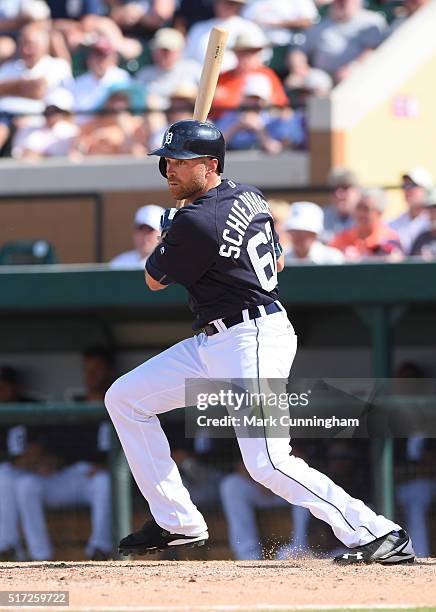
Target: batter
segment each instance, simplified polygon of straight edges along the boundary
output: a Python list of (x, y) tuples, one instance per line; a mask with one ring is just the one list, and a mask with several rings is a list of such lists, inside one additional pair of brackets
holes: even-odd
[[(118, 379), (107, 392), (105, 401), (135, 479), (154, 517), (139, 530), (122, 539), (119, 546), (120, 553), (145, 553), (176, 546), (204, 544), (208, 537), (207, 525), (183, 484), (157, 415), (185, 405), (185, 379), (200, 378), (254, 379), (287, 378), (296, 352), (297, 338), (278, 297), (277, 274), (285, 265), (266, 199), (257, 188), (221, 178), (224, 166), (225, 142), (221, 132), (211, 124), (191, 120), (176, 122), (165, 132), (162, 147), (150, 153), (160, 158), (159, 167), (175, 200), (185, 199), (185, 206), (176, 212), (168, 212), (163, 219), (163, 240), (146, 262), (146, 283), (151, 290), (163, 290), (172, 283), (179, 283), (188, 290), (191, 309), (195, 316), (194, 328), (196, 335), (177, 344)], [(290, 454), (290, 439), (241, 436), (238, 441), (243, 461), (252, 478), (289, 502), (309, 509), (312, 514), (328, 523), (339, 540), (352, 550), (335, 558), (336, 562), (347, 564), (364, 562), (401, 563), (413, 561), (414, 551), (408, 534), (397, 524), (374, 512), (361, 501), (353, 498), (326, 476), (307, 465), (305, 461)]]

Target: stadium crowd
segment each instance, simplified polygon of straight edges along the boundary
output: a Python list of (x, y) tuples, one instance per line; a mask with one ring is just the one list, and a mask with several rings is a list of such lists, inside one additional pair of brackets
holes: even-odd
[(224, 26), (229, 32), (229, 40), (211, 117), (226, 135), (229, 150), (260, 149), (273, 154), (288, 148), (304, 149), (306, 145), (305, 102), (309, 95), (321, 96), (346, 77), (411, 14), (429, 0), (350, 0), (7, 0), (0, 3), (0, 154), (18, 159), (35, 159), (44, 157), (129, 154), (142, 155), (153, 147), (174, 115), (191, 116), (209, 32), (213, 25)]
[[(336, 168), (331, 172), (328, 180), (330, 187), (330, 203), (322, 207), (314, 202), (301, 201), (290, 203), (284, 200), (270, 199), (269, 205), (285, 256), (285, 265), (306, 264), (341, 264), (347, 261), (353, 262), (382, 259), (392, 262), (398, 262), (409, 256), (416, 256), (428, 261), (436, 259), (436, 191), (431, 174), (425, 168), (415, 167), (401, 177), (405, 212), (388, 222), (383, 217), (386, 207), (386, 195), (382, 189), (363, 188), (353, 172), (344, 168)], [(147, 258), (158, 244), (160, 219), (164, 209), (155, 205), (145, 205), (136, 212), (133, 224), (132, 242), (134, 248), (113, 258), (108, 264), (113, 268), (143, 268)]]

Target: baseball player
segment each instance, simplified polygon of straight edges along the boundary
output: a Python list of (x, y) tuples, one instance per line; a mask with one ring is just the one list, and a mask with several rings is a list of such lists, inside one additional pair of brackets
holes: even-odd
[[(145, 281), (152, 291), (163, 290), (172, 283), (179, 283), (189, 291), (191, 309), (195, 315), (194, 336), (177, 344), (118, 379), (107, 392), (105, 402), (120, 439), (134, 477), (154, 517), (139, 530), (122, 539), (119, 546), (120, 553), (147, 553), (176, 546), (204, 544), (208, 537), (207, 525), (182, 482), (157, 415), (185, 406), (185, 379), (252, 379), (261, 384), (261, 379), (287, 379), (296, 352), (297, 342), (293, 328), (278, 298), (277, 273), (283, 269), (283, 257), (266, 200), (258, 188), (222, 179), (226, 144), (221, 133), (213, 124), (187, 120), (172, 124), (164, 135), (162, 147), (150, 153), (159, 157), (159, 170), (167, 180), (170, 194), (176, 200), (185, 200), (185, 206), (173, 214), (163, 215), (163, 240), (146, 262)], [(353, 498), (323, 474), (308, 466), (305, 461), (290, 454), (289, 438), (240, 437), (238, 441), (244, 463), (251, 477), (291, 503), (308, 508), (312, 514), (330, 524), (336, 536), (352, 551), (334, 558), (338, 563), (403, 563), (415, 559), (409, 535), (398, 525), (368, 508), (363, 502)]]

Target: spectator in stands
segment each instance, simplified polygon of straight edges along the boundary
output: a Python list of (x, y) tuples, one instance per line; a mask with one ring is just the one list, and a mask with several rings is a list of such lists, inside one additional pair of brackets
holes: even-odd
[(183, 34), (172, 28), (163, 28), (157, 32), (151, 43), (153, 65), (144, 67), (135, 77), (138, 82), (145, 85), (148, 98), (148, 103), (152, 102), (153, 108), (167, 109), (169, 105), (169, 97), (176, 87), (183, 85), (198, 84), (202, 67), (198, 62), (192, 59), (186, 59), (182, 57), (185, 44), (185, 40)]
[[(28, 469), (32, 469), (45, 455), (45, 443), (44, 428), (17, 425), (10, 427), (2, 427), (0, 445), (1, 450), (0, 465), (0, 561), (24, 560), (23, 552), (19, 532), (19, 525), (18, 510), (16, 501), (15, 484), (17, 477)], [(34, 401), (23, 392), (20, 372), (13, 367), (4, 365), (0, 367), (0, 405), (4, 403), (19, 403)]]
[[(22, 114), (27, 115), (42, 114), (45, 108), (44, 97), (59, 88), (68, 88), (71, 83), (71, 68), (66, 60), (49, 55), (50, 36), (47, 28), (43, 25), (35, 23), (22, 27), (19, 38), (19, 58), (6, 63), (0, 67), (0, 94), (6, 94), (0, 101), (0, 148), (4, 146), (9, 136), (12, 123), (7, 114), (14, 115)], [(2, 84), (6, 86), (6, 91), (1, 89)]]
[(271, 92), (271, 103), (275, 106), (284, 107), (288, 106), (288, 100), (281, 81), (272, 69), (263, 64), (262, 51), (267, 43), (265, 36), (261, 30), (247, 29), (236, 36), (233, 47), (237, 62), (235, 68), (221, 74), (219, 78), (213, 104), (216, 114), (223, 109), (235, 109), (241, 107), (244, 87), (248, 78), (253, 75), (261, 75), (269, 80)]
[(331, 241), (330, 245), (341, 250), (349, 260), (357, 260), (368, 257), (398, 255), (402, 253), (400, 238), (397, 232), (392, 229), (383, 222), (382, 216), (386, 206), (386, 200), (385, 193), (380, 189), (373, 188), (363, 190), (359, 201), (354, 210), (355, 225), (349, 229), (340, 233)]
[(130, 82), (130, 75), (124, 70), (118, 67), (118, 54), (115, 48), (108, 39), (100, 39), (90, 46), (87, 60), (88, 72), (78, 77), (75, 81), (73, 88), (73, 93), (75, 101), (74, 105), (76, 112), (86, 112), (99, 110), (106, 98), (109, 88), (115, 85), (124, 85)]
[(425, 202), (428, 190), (432, 189), (433, 181), (431, 174), (425, 169), (420, 167), (416, 167), (403, 175), (402, 179), (403, 181), (402, 187), (404, 196), (407, 206), (407, 210), (397, 218), (390, 222), (389, 226), (399, 234), (403, 250), (406, 254), (410, 254), (412, 245), (419, 234), (429, 229), (429, 225), (428, 214), (425, 208)]
[(162, 207), (155, 205), (145, 205), (137, 210), (135, 215), (134, 222), (133, 238), (134, 250), (129, 251), (122, 253), (111, 260), (108, 264), (113, 268), (121, 269), (126, 268), (139, 268), (144, 269), (145, 263), (148, 257), (153, 251), (157, 245), (160, 228), (160, 218), (164, 211)]
[(370, 52), (379, 46), (386, 36), (387, 30), (387, 24), (385, 18), (380, 13), (362, 8), (362, 0), (333, 0), (329, 7), (327, 17), (308, 30), (304, 50), (307, 54), (312, 65), (329, 73), (336, 82), (340, 82), (348, 76), (356, 66), (366, 58)]
[(418, 235), (413, 244), (411, 250), (411, 255), (417, 255), (422, 257), (427, 261), (431, 261), (436, 259), (436, 189), (432, 189), (427, 195), (425, 201), (425, 208), (429, 216), (429, 229)]
[(139, 2), (128, 0), (106, 0), (107, 4), (111, 6), (110, 16), (126, 35), (142, 37), (148, 36), (171, 21), (174, 15), (176, 4), (176, 0), (143, 0)]
[(274, 221), (274, 228), (279, 237), (281, 246), (285, 255), (290, 249), (290, 245), (288, 233), (285, 229), (285, 225), (290, 213), (290, 204), (287, 200), (273, 199), (269, 199), (268, 202), (269, 208)]
[(74, 140), (78, 133), (78, 128), (74, 121), (72, 113), (73, 105), (73, 98), (71, 93), (67, 90), (58, 89), (45, 98), (46, 107), (44, 113), (44, 124), (38, 128), (30, 126), (17, 129), (12, 142), (12, 156), (17, 159), (26, 160), (57, 156), (68, 156)]
[(286, 148), (299, 148), (305, 143), (305, 133), (300, 115), (289, 110), (285, 114), (279, 111), (275, 113), (267, 109), (271, 105), (272, 95), (270, 80), (264, 74), (253, 74), (246, 79), (242, 94), (241, 106), (245, 110), (235, 110), (224, 113), (216, 122), (217, 127), (222, 131), (229, 150), (240, 150), (259, 149), (272, 154), (278, 154)]
[(131, 113), (131, 109), (142, 108), (144, 103), (142, 91), (138, 91), (135, 83), (128, 83), (124, 85), (112, 85), (107, 92), (107, 98), (102, 108), (103, 112), (96, 115), (81, 126), (79, 134), (74, 143), (70, 157), (79, 158), (83, 156), (100, 155), (128, 155), (143, 156), (148, 152), (145, 144), (149, 139), (149, 133), (148, 122), (143, 116)]
[(178, 8), (176, 12), (174, 23), (176, 28), (186, 33), (195, 23), (212, 19), (214, 16), (214, 6), (215, 0), (180, 0)]
[(275, 46), (286, 46), (292, 44), (294, 31), (304, 29), (310, 27), (319, 15), (315, 3), (311, 0), (301, 0), (290, 2), (285, 2), (282, 0), (257, 0), (254, 2), (249, 2), (242, 14), (242, 16), (258, 24), (265, 32), (270, 43)]
[(222, 73), (234, 68), (237, 62), (234, 54), (232, 51), (236, 38), (240, 34), (250, 32), (257, 32), (261, 31), (259, 27), (251, 21), (242, 17), (241, 12), (247, 0), (216, 0), (214, 6), (215, 18), (194, 24), (188, 33), (185, 53), (186, 57), (190, 58), (202, 63), (205, 55), (209, 34), (211, 29), (216, 26), (225, 28), (229, 34), (226, 51), (225, 52), (222, 67)]
[[(332, 79), (328, 73), (322, 70), (310, 66), (306, 55), (301, 49), (295, 48), (288, 53), (287, 60), (287, 66), (289, 73), (284, 82), (287, 90), (292, 95), (295, 90), (305, 93), (305, 99), (307, 95), (324, 96), (331, 90), (333, 83)], [(296, 106), (304, 106), (303, 101)]]
[[(86, 554), (89, 559), (98, 560), (109, 559), (112, 549), (111, 500), (110, 477), (106, 468), (107, 456), (110, 446), (110, 424), (106, 421), (96, 425), (58, 426), (51, 428), (50, 449), (56, 459), (62, 458), (66, 466), (62, 468), (54, 462), (40, 467), (35, 473), (29, 472), (20, 475), (16, 482), (16, 498), (24, 536), (29, 555), (32, 560), (52, 559), (53, 548), (49, 534), (44, 513), (45, 508), (62, 508), (74, 506), (89, 506), (91, 510), (91, 532), (86, 548)], [(105, 393), (113, 380), (112, 369), (112, 355), (102, 347), (92, 347), (83, 353), (83, 362), (85, 389), (83, 395), (74, 398), (78, 401), (102, 401)]]
[(324, 227), (322, 235), (322, 241), (328, 243), (336, 235), (345, 230), (351, 228), (354, 224), (354, 211), (361, 195), (361, 188), (355, 174), (351, 171), (345, 168), (335, 168), (330, 173), (328, 179), (328, 183), (331, 188), (331, 204), (327, 205), (324, 210)]
[[(289, 509), (288, 505), (284, 499), (276, 495), (252, 479), (247, 472), (243, 464), (239, 463), (233, 473), (224, 476), (220, 485), (221, 500), (227, 524), (229, 543), (235, 560), (258, 560), (263, 558), (260, 538), (256, 518), (256, 510), (260, 508), (264, 509), (281, 507)], [(308, 532), (307, 528), (310, 515), (308, 510), (300, 506), (293, 505), (291, 509), (292, 517), (292, 541), (286, 552), (295, 556), (308, 553)]]
[(288, 233), (290, 241), (290, 249), (285, 256), (285, 265), (289, 265), (303, 263), (326, 264), (339, 264), (344, 261), (344, 257), (340, 251), (336, 248), (324, 245), (318, 238), (322, 231), (323, 227), (323, 212), (320, 206), (311, 202), (296, 202), (291, 205), (289, 216), (283, 227)]

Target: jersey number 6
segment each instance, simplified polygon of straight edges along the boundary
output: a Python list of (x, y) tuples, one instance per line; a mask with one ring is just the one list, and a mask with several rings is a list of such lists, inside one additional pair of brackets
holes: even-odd
[[(247, 251), (252, 265), (262, 288), (266, 291), (271, 291), (277, 286), (277, 275), (276, 260), (274, 254), (274, 248), (272, 231), (270, 221), (265, 222), (265, 232), (260, 231), (249, 239), (247, 245)], [(267, 252), (260, 257), (257, 249), (260, 244), (270, 244), (272, 250)], [(268, 268), (271, 272), (268, 278), (266, 271)]]

